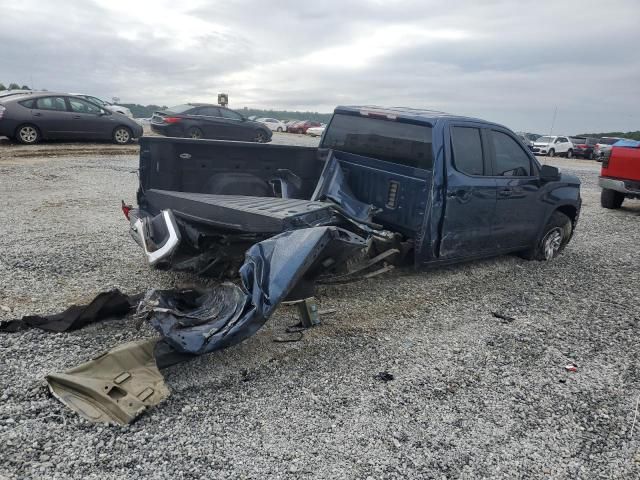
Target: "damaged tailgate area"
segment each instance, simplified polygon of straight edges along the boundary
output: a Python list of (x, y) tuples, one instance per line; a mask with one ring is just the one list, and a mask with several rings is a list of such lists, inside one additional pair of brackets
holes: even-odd
[[(188, 271), (225, 280), (215, 287), (174, 290), (149, 290), (126, 298), (116, 297), (119, 309), (94, 310), (90, 306), (73, 308), (85, 313), (81, 325), (109, 317), (131, 315), (132, 321), (148, 321), (159, 334), (159, 338), (120, 346), (66, 372), (46, 376), (49, 389), (60, 401), (89, 421), (127, 424), (169, 395), (162, 378), (161, 369), (236, 344), (255, 334), (283, 301), (303, 302), (310, 317), (317, 316), (310, 302), (317, 283), (342, 283), (381, 274), (392, 268), (391, 262), (407, 258), (412, 249), (412, 239), (377, 223), (374, 217), (386, 208), (355, 198), (337, 157), (331, 152), (310, 201), (293, 198), (214, 194), (151, 189), (145, 192), (144, 208), (124, 210), (129, 219), (133, 238), (142, 248), (151, 267)], [(25, 319), (6, 324), (6, 330), (40, 326)], [(395, 195), (399, 194), (397, 182), (392, 184)]]
[(299, 300), (309, 296), (307, 287), (322, 270), (327, 261), (342, 261), (362, 249), (365, 243), (364, 239), (347, 231), (334, 227), (317, 227), (284, 233), (254, 245), (246, 254), (246, 260), (240, 270), (241, 284), (223, 283), (210, 289), (150, 290), (136, 305), (134, 318), (148, 321), (160, 334), (162, 338), (122, 345), (64, 373), (48, 375), (46, 379), (52, 393), (63, 403), (90, 421), (123, 424), (129, 423), (151, 406), (165, 399), (169, 393), (158, 368), (164, 368), (239, 343), (259, 330), (283, 300)]

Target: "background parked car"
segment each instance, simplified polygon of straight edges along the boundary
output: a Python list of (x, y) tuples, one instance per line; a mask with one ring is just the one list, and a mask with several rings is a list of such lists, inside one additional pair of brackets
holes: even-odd
[(533, 147), (533, 143), (539, 138), (542, 136), (541, 135), (527, 132), (516, 132), (516, 134), (520, 137), (524, 144), (530, 147)]
[(611, 151), (612, 145), (621, 140), (621, 138), (615, 137), (603, 137), (598, 140), (595, 146), (594, 150), (594, 154), (597, 160), (601, 160), (603, 156), (607, 154)]
[(259, 118), (255, 121), (262, 123), (268, 127), (272, 131), (283, 132), (287, 131), (287, 125), (283, 122), (279, 120), (272, 118)]
[(287, 128), (290, 133), (300, 133), (302, 134), (306, 133), (307, 129), (311, 127), (317, 127), (322, 126), (320, 122), (305, 120), (307, 121), (303, 121), (297, 122)]
[(533, 152), (540, 155), (547, 155), (551, 157), (558, 155), (562, 155), (570, 157), (572, 156), (573, 146), (568, 137), (564, 136), (542, 136), (535, 140), (533, 146)]
[(570, 140), (573, 146), (572, 153), (573, 156), (589, 159), (590, 160), (594, 158), (594, 151), (597, 141), (597, 139), (581, 137), (570, 137)]
[(114, 104), (110, 102), (105, 101), (97, 97), (89, 95), (76, 93), (69, 94), (86, 99), (101, 106), (102, 107), (110, 111), (119, 113), (127, 116), (133, 118), (132, 113), (129, 108), (119, 105)]
[(322, 125), (318, 127), (311, 127), (307, 128), (306, 133), (308, 135), (316, 137), (318, 136), (322, 136), (325, 130), (326, 126), (327, 125)]
[(86, 99), (65, 94), (46, 92), (41, 92), (0, 98), (0, 135), (4, 135), (25, 144), (34, 144), (43, 139), (110, 140), (118, 144), (127, 144), (134, 138), (142, 136), (143, 132), (142, 126), (127, 116), (110, 111)]
[(154, 132), (162, 135), (174, 137), (188, 137), (196, 139), (212, 139), (249, 141), (262, 143), (271, 141), (272, 135), (271, 130), (261, 123), (244, 118), (241, 114), (229, 109), (212, 104), (198, 103), (190, 103), (171, 107), (165, 111), (154, 112), (151, 121), (151, 127)]
[(289, 128), (294, 124), (300, 121), (301, 120), (294, 119), (290, 119), (292, 120), (285, 120), (284, 122), (287, 128), (287, 131), (289, 131)]

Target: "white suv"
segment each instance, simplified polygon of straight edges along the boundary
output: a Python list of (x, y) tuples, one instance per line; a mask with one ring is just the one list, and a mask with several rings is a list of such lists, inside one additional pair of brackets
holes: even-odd
[(532, 149), (535, 154), (542, 155), (547, 155), (551, 157), (558, 155), (565, 155), (570, 159), (573, 155), (573, 145), (569, 138), (565, 136), (541, 136), (533, 142), (533, 147)]

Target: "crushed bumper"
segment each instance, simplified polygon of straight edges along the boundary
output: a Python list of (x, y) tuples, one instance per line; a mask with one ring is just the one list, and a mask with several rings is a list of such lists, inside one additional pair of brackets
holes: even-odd
[(179, 228), (175, 218), (171, 210), (163, 210), (157, 217), (150, 217), (142, 215), (138, 209), (130, 211), (130, 234), (136, 242), (143, 250), (148, 262), (152, 267), (164, 261), (168, 261), (177, 248), (181, 241), (181, 237)]

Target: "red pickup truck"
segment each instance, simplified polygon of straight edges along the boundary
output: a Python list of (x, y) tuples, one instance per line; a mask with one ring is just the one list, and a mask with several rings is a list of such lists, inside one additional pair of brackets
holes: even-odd
[(640, 143), (634, 146), (633, 142), (629, 142), (629, 146), (614, 146), (609, 152), (605, 153), (602, 163), (601, 174), (599, 178), (599, 186), (602, 187), (601, 198), (601, 204), (603, 208), (614, 209), (620, 208), (625, 198), (631, 198), (640, 199)]

